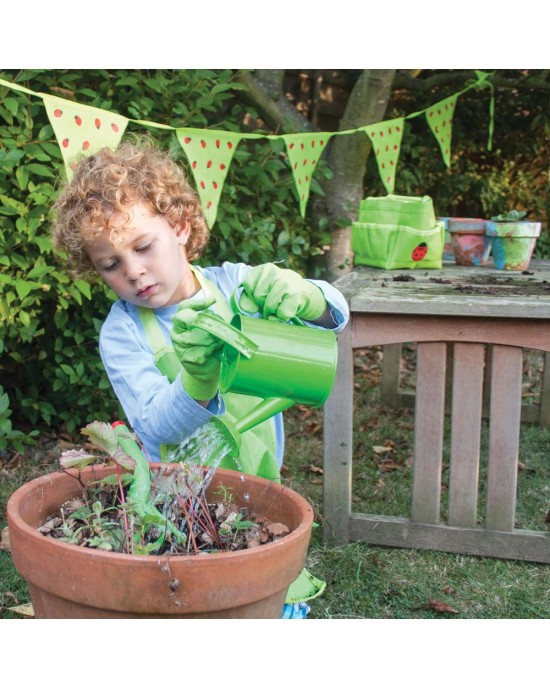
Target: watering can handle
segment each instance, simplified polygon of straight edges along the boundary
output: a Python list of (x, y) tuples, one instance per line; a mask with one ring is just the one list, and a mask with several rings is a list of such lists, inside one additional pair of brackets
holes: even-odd
[[(240, 298), (243, 292), (242, 285), (232, 293), (230, 299), (230, 304), (232, 309), (234, 313), (240, 314), (252, 317), (255, 315), (243, 309), (240, 303)], [(289, 322), (296, 325), (305, 326), (304, 322), (299, 318), (295, 316), (287, 321), (283, 321), (279, 320), (276, 316), (269, 316), (269, 320), (275, 320), (279, 322)]]
[(198, 328), (206, 331), (222, 340), (229, 345), (234, 348), (246, 358), (251, 358), (257, 351), (259, 347), (256, 343), (242, 332), (228, 323), (219, 316), (213, 313), (206, 311), (199, 312), (191, 325), (191, 328)]

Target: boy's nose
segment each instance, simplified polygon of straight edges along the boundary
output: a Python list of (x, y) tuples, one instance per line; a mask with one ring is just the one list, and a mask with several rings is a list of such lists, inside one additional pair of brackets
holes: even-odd
[(145, 269), (141, 261), (137, 260), (132, 260), (127, 262), (126, 267), (126, 277), (130, 282), (134, 282), (138, 280), (140, 276), (144, 275)]

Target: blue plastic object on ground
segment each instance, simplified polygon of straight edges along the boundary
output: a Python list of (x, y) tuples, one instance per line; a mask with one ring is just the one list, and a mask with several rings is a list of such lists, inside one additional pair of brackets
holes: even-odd
[(310, 611), (310, 607), (304, 602), (300, 602), (292, 604), (284, 604), (281, 619), (306, 619), (307, 615)]

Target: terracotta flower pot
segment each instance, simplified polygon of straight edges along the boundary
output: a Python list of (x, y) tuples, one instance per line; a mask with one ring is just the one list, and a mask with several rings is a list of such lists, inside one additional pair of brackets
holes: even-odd
[(288, 587), (297, 578), (305, 563), (313, 519), (312, 509), (306, 500), (290, 489), (274, 482), (228, 470), (218, 469), (206, 493), (214, 492), (220, 484), (230, 489), (238, 506), (247, 505), (255, 514), (286, 525), (292, 532), (277, 541), (247, 550), (196, 555), (134, 555), (101, 551), (70, 544), (40, 534), (36, 528), (65, 501), (82, 494), (82, 482), (87, 483), (113, 472), (112, 467), (95, 467), (77, 471), (52, 473), (29, 482), (18, 489), (9, 499), (7, 513), (13, 562), (28, 584), (36, 618), (280, 618)]
[(485, 235), (486, 221), (480, 218), (449, 218), (448, 223), (448, 230), (451, 236), (453, 254), (458, 265), (477, 266), (484, 264), (485, 252), (488, 246), (488, 242)]

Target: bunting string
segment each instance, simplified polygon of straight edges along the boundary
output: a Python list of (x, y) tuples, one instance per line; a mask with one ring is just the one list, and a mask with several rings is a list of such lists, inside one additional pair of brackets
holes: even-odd
[(186, 157), (210, 228), (215, 224), (224, 183), (236, 149), (242, 139), (283, 140), (296, 188), (301, 216), (305, 217), (313, 174), (330, 138), (362, 132), (371, 142), (381, 180), (387, 193), (393, 193), (405, 121), (423, 115), (439, 146), (445, 166), (451, 167), (451, 145), (453, 116), (458, 98), (471, 89), (490, 89), (488, 150), (491, 150), (494, 125), (494, 87), (488, 80), (490, 73), (476, 70), (477, 79), (467, 83), (465, 88), (425, 109), (400, 118), (378, 122), (345, 131), (286, 134), (282, 135), (232, 132), (214, 129), (179, 128), (151, 121), (127, 118), (122, 115), (48, 94), (33, 91), (18, 84), (0, 79), (0, 85), (42, 99), (62, 155), (67, 179), (71, 178), (78, 156), (92, 154), (105, 146), (116, 149), (129, 123), (146, 127), (175, 131), (177, 139)]

